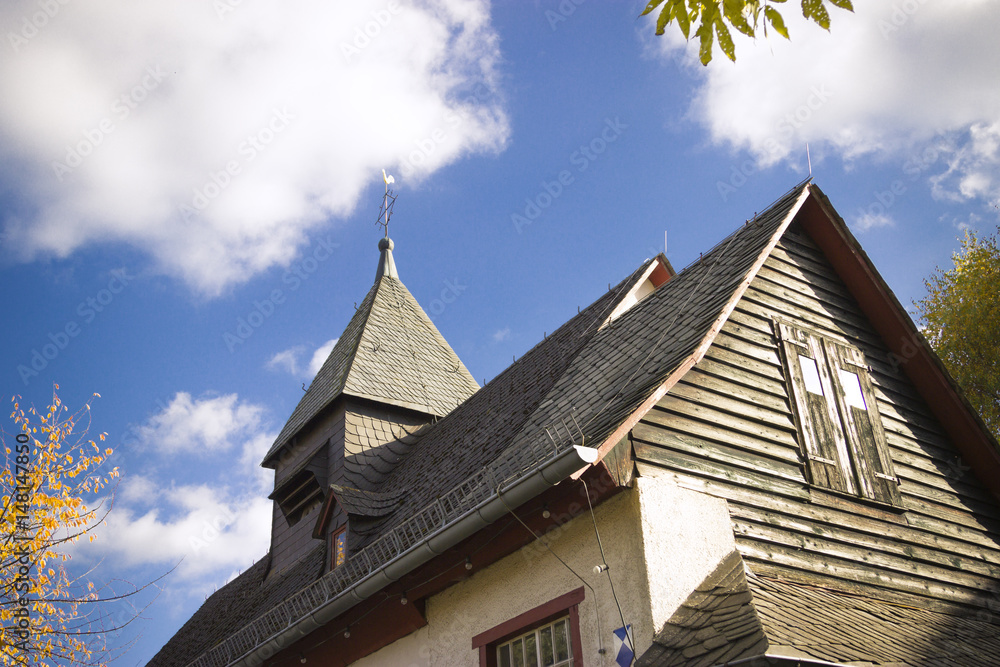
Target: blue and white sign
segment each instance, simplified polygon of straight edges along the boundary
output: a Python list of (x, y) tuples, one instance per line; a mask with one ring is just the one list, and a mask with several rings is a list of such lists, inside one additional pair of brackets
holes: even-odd
[(622, 667), (630, 667), (634, 659), (633, 645), (631, 634), (631, 624), (624, 627), (616, 629), (613, 633), (614, 637), (613, 652), (616, 664)]

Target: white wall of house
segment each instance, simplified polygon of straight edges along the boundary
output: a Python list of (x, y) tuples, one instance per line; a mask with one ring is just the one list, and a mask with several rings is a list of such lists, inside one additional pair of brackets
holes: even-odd
[[(639, 654), (650, 646), (654, 634), (693, 590), (735, 546), (725, 502), (675, 485), (671, 477), (636, 479), (634, 487), (596, 507), (595, 517), (626, 623), (632, 624)], [(426, 606), (428, 626), (353, 664), (360, 667), (476, 667), (479, 663), (478, 652), (471, 648), (471, 638), (585, 584), (537, 541), (429, 599)], [(584, 664), (590, 667), (613, 667), (612, 631), (623, 625), (606, 574), (594, 574), (594, 567), (602, 562), (591, 515), (587, 512), (549, 532), (543, 539), (589, 585), (579, 609)]]

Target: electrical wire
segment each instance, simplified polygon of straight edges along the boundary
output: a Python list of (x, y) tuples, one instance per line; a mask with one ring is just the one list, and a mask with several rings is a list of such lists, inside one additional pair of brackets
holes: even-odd
[(572, 568), (557, 554), (552, 550), (550, 546), (523, 521), (505, 501), (502, 497), (498, 486), (496, 491), (497, 497), (513, 517), (533, 536), (535, 540), (542, 544), (558, 561), (590, 590), (594, 597), (595, 607), (598, 629), (598, 637), (599, 653), (602, 657), (602, 666), (604, 663), (605, 650), (603, 646), (603, 632), (601, 626), (597, 591)]
[(629, 646), (632, 651), (633, 656), (629, 663), (631, 665), (635, 658), (635, 646), (633, 637), (628, 624), (626, 623), (622, 609), (616, 594), (615, 587), (610, 572), (610, 567), (607, 563), (602, 541), (599, 532), (589, 491), (589, 487), (584, 479), (580, 478), (580, 482), (583, 484), (585, 491), (597, 541), (601, 555), (603, 569), (607, 576), (615, 603), (622, 623), (622, 627), (625, 631)]

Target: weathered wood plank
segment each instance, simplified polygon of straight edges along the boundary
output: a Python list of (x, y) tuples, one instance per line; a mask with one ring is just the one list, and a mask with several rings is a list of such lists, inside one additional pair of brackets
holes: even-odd
[[(785, 285), (773, 282), (759, 275), (751, 284), (752, 288), (757, 291), (787, 304), (785, 308), (787, 312), (795, 312), (787, 309), (793, 308), (803, 314), (801, 315), (807, 322), (812, 314), (836, 321), (847, 323), (855, 327), (864, 328), (867, 322), (860, 314), (840, 307), (828, 301), (822, 301), (813, 297), (802, 294)], [(775, 307), (782, 308), (778, 303)]]
[(827, 285), (828, 289), (821, 289), (816, 282), (807, 282), (789, 272), (774, 268), (773, 264), (768, 266), (766, 262), (757, 275), (760, 279), (785, 288), (809, 300), (830, 304), (860, 319), (864, 317), (854, 300), (844, 291), (831, 283)]
[(640, 422), (632, 431), (634, 443), (667, 448), (685, 454), (744, 469), (790, 480), (801, 484), (805, 482), (801, 466), (798, 461), (790, 461), (763, 456), (758, 452), (749, 452), (745, 450), (728, 446), (716, 441), (705, 440), (686, 433), (673, 432)]
[(805, 490), (799, 501), (790, 504), (786, 498), (774, 496), (766, 492), (721, 480), (706, 478), (688, 474), (681, 470), (669, 471), (656, 465), (640, 461), (637, 466), (641, 476), (652, 477), (666, 475), (683, 487), (725, 499), (731, 502), (779, 511), (791, 511), (826, 522), (852, 526), (858, 530), (870, 530), (875, 534), (885, 535), (888, 539), (913, 539), (901, 531), (914, 530), (920, 535), (917, 539), (920, 543), (969, 558), (976, 558), (1000, 565), (1000, 536), (992, 538), (984, 532), (960, 526), (938, 518), (914, 512), (905, 512), (907, 526), (886, 522), (866, 523), (866, 519), (853, 512), (809, 502), (810, 494)]
[(710, 383), (703, 377), (692, 377), (693, 383), (688, 384), (688, 375), (675, 385), (670, 391), (670, 395), (709, 405), (717, 409), (750, 421), (759, 422), (787, 430), (791, 433), (795, 433), (795, 426), (790, 412), (783, 403), (773, 406), (762, 400), (758, 402), (753, 399), (758, 396), (763, 397), (760, 393), (744, 389), (729, 395), (718, 393), (705, 387)]
[(896, 473), (903, 480), (934, 489), (939, 493), (953, 496), (959, 499), (968, 500), (988, 508), (986, 513), (996, 515), (999, 511), (993, 506), (995, 502), (989, 492), (982, 488), (967, 481), (963, 481), (960, 468), (956, 467), (954, 471), (935, 468), (928, 470), (921, 466), (910, 465), (907, 461), (910, 457), (894, 449), (894, 460), (896, 464)]
[(929, 445), (944, 453), (955, 452), (954, 448), (946, 438), (936, 433), (923, 429), (916, 425), (898, 418), (889, 411), (882, 418), (884, 428), (887, 432), (891, 431), (924, 445)]
[(739, 338), (737, 338), (722, 330), (716, 337), (713, 343), (712, 347), (719, 347), (727, 349), (745, 356), (750, 359), (770, 364), (781, 370), (781, 363), (776, 347), (769, 344), (767, 347), (755, 345)]
[(756, 422), (751, 422), (715, 409), (707, 405), (697, 402), (693, 402), (679, 396), (669, 394), (658, 402), (657, 407), (670, 413), (696, 419), (709, 424), (713, 424), (720, 428), (728, 429), (754, 437), (783, 444), (790, 447), (798, 447), (797, 440), (791, 431)]
[[(985, 521), (992, 520), (996, 522), (1000, 519), (1000, 510), (994, 506), (956, 493), (951, 489), (943, 490), (934, 486), (925, 484), (910, 477), (901, 477), (903, 482), (901, 490), (905, 489), (906, 493), (936, 504), (950, 508), (960, 512), (979, 516)], [(996, 523), (996, 529), (1000, 530), (1000, 523)], [(908, 473), (913, 472), (909, 468)]]
[[(775, 511), (734, 502), (730, 506), (731, 515), (744, 523), (750, 522), (767, 525), (794, 533), (819, 536), (858, 549), (854, 560), (864, 560), (864, 552), (891, 555), (919, 563), (923, 562), (949, 570), (972, 573), (1000, 579), (1000, 563), (980, 558), (968, 558), (925, 544), (925, 534), (899, 525), (881, 531), (882, 523), (863, 519), (847, 513), (839, 513), (837, 521), (822, 520), (806, 510), (790, 514), (785, 511)], [(891, 530), (893, 539), (886, 539), (885, 530)]]
[(724, 347), (712, 345), (706, 353), (705, 357), (733, 366), (741, 367), (748, 371), (781, 382), (785, 381), (781, 367), (772, 363), (761, 362)]
[(768, 439), (757, 438), (743, 433), (721, 428), (716, 424), (692, 419), (655, 408), (644, 416), (643, 422), (650, 424), (661, 430), (667, 430), (687, 434), (709, 442), (725, 444), (792, 464), (801, 465), (800, 449), (794, 440), (782, 444)]
[(977, 530), (994, 537), (1000, 536), (1000, 527), (992, 520), (987, 517), (977, 517), (967, 510), (935, 502), (924, 495), (920, 495), (923, 488), (912, 484), (900, 489), (903, 499), (903, 507), (909, 511), (945, 520), (945, 521)]
[(764, 266), (776, 273), (786, 276), (790, 280), (808, 284), (823, 294), (834, 294), (846, 299), (847, 292), (841, 282), (819, 272), (811, 271), (788, 259), (784, 259), (777, 253), (772, 253), (765, 262)]
[(734, 522), (736, 534), (742, 537), (804, 550), (821, 560), (835, 558), (867, 565), (874, 569), (890, 573), (925, 578), (974, 590), (990, 583), (990, 579), (998, 576), (994, 566), (980, 563), (975, 566), (965, 559), (955, 558), (951, 561), (941, 562), (936, 553), (914, 545), (904, 545), (885, 540), (878, 540), (847, 531), (838, 531), (832, 527), (800, 522), (786, 516), (771, 514), (755, 517), (741, 516)]
[[(851, 561), (830, 556), (816, 558), (813, 552), (789, 547), (783, 544), (737, 536), (737, 546), (745, 558), (788, 567), (807, 573), (816, 573), (841, 580), (846, 584), (864, 584), (947, 601), (987, 607), (993, 599), (991, 595), (982, 593), (980, 589), (968, 589), (942, 584), (935, 579), (884, 571), (873, 567), (869, 563)], [(995, 581), (985, 580), (984, 588), (994, 585)]]
[(784, 383), (770, 378), (746, 371), (743, 367), (723, 363), (706, 356), (694, 367), (693, 371), (704, 375), (723, 379), (728, 382), (767, 393), (787, 404), (787, 395)]
[(840, 279), (830, 266), (824, 262), (820, 262), (814, 261), (794, 250), (791, 250), (783, 244), (779, 243), (771, 252), (771, 256), (789, 264), (793, 265), (808, 273), (813, 274), (821, 278), (830, 283), (841, 283)]
[(773, 392), (760, 391), (760, 386), (751, 382), (740, 382), (731, 380), (730, 377), (741, 377), (739, 373), (729, 372), (724, 375), (704, 373), (697, 365), (685, 375), (682, 382), (762, 407), (774, 412), (790, 415), (790, 407), (783, 391), (776, 396)]
[(778, 314), (798, 326), (806, 326), (823, 332), (857, 341), (864, 340), (866, 332), (862, 331), (859, 327), (846, 322), (840, 322), (827, 316), (812, 313), (793, 304), (781, 300), (757, 289), (755, 285), (751, 284), (746, 291), (740, 305), (742, 309), (760, 317), (771, 318)]
[(774, 348), (775, 344), (774, 335), (769, 332), (763, 332), (754, 327), (741, 324), (731, 317), (730, 317), (722, 327), (722, 331), (731, 336), (742, 340), (752, 345), (765, 349)]
[(876, 392), (878, 400), (878, 406), (881, 414), (921, 429), (925, 432), (932, 434), (943, 440), (947, 438), (943, 430), (934, 418), (915, 410), (906, 409), (907, 402), (898, 402), (889, 400), (880, 396), (881, 392)]
[(665, 468), (684, 472), (691, 475), (698, 475), (710, 479), (723, 480), (732, 483), (763, 490), (789, 498), (805, 499), (808, 495), (802, 484), (796, 483), (755, 472), (738, 469), (701, 458), (656, 446), (643, 443), (637, 440), (633, 445), (637, 462), (652, 464)]

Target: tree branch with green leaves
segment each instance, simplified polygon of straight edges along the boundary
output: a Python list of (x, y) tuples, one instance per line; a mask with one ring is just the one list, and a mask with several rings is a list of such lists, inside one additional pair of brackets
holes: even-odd
[(999, 228), (993, 235), (983, 239), (970, 232), (966, 233), (960, 250), (953, 254), (953, 267), (945, 272), (939, 269), (925, 283), (927, 295), (915, 304), (922, 319), (924, 334), (952, 376), (965, 392), (966, 396), (995, 436), (1000, 440), (1000, 288), (1000, 249), (998, 245)]
[[(713, 57), (713, 47), (716, 41), (723, 52), (732, 62), (736, 60), (735, 45), (731, 28), (754, 39), (759, 28), (767, 37), (769, 29), (788, 39), (789, 34), (782, 15), (774, 6), (784, 4), (786, 0), (650, 0), (640, 16), (649, 15), (660, 6), (656, 26), (656, 35), (664, 35), (668, 24), (676, 23), (686, 39), (691, 40), (692, 33), (699, 41), (699, 56), (703, 65), (707, 65)], [(853, 12), (852, 0), (801, 0), (802, 15), (826, 30), (830, 29), (831, 19), (825, 3)]]

